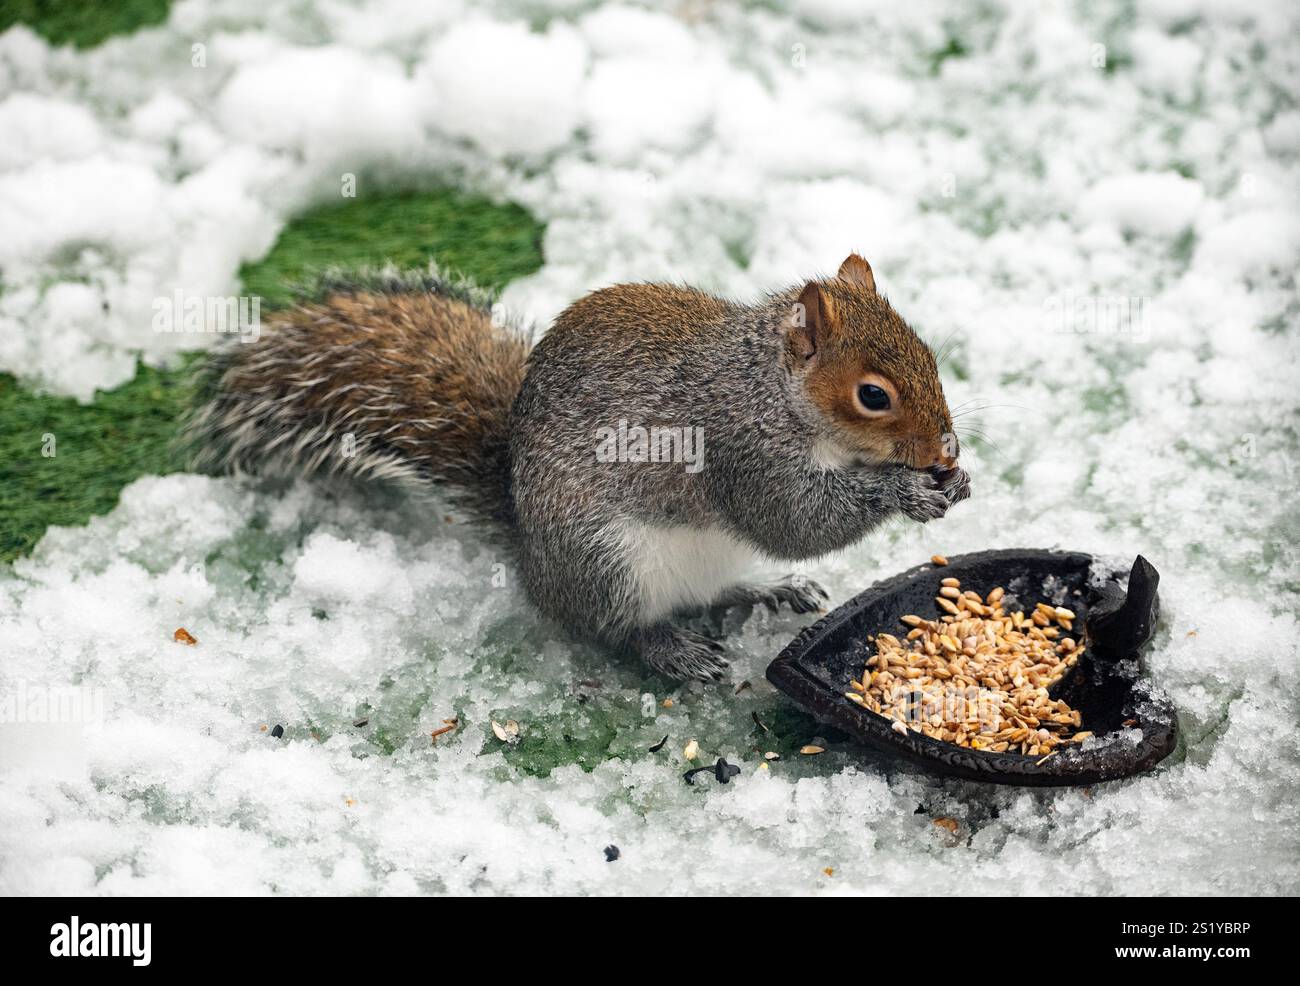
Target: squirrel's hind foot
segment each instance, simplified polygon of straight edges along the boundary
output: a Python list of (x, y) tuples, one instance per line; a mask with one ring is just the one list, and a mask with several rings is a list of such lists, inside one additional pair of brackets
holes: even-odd
[(723, 608), (740, 605), (764, 605), (775, 614), (782, 603), (788, 604), (792, 611), (799, 614), (824, 611), (829, 595), (821, 585), (805, 576), (793, 574), (775, 582), (743, 584), (732, 587), (724, 592), (715, 605)]
[(668, 624), (659, 624), (635, 631), (632, 642), (642, 658), (652, 670), (675, 680), (721, 681), (729, 664), (722, 655), (726, 651), (721, 644), (705, 636)]

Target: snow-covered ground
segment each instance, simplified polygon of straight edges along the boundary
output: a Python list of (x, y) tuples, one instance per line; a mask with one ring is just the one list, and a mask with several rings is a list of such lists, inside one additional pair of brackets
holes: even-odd
[[(471, 530), (384, 495), (335, 497), (305, 486), (279, 490), (189, 475), (136, 481), (110, 516), (47, 535), (32, 557), (0, 571), (0, 693), (10, 711), (77, 695), (86, 723), (0, 723), (0, 891), (12, 893), (466, 892), (1275, 893), (1300, 891), (1296, 332), (1300, 231), (1300, 35), (1295, 4), (1170, 0), (1136, 4), (874, 2), (846, 0), (751, 4), (681, 0), (656, 9), (565, 0), (485, 3), (188, 1), (162, 27), (82, 53), (52, 50), (24, 28), (0, 35), (0, 368), (83, 399), (204, 338), (153, 333), (150, 306), (161, 294), (236, 295), (238, 264), (263, 254), (296, 211), (337, 196), (343, 172), (366, 190), (439, 180), (522, 202), (547, 224), (543, 270), (508, 289), (505, 301), (540, 324), (584, 290), (622, 279), (677, 278), (743, 297), (793, 282), (860, 249), (895, 304), (930, 339), (955, 347), (945, 369), (950, 402), (979, 401), (988, 445), (968, 448), (974, 498), (925, 530), (901, 523), (809, 571), (842, 598), (937, 551), (1053, 545), (1153, 560), (1163, 573), (1163, 616), (1149, 665), (1181, 709), (1185, 745), (1159, 773), (1089, 791), (1021, 792), (886, 774), (848, 748), (761, 768), (751, 713), (781, 714), (761, 671), (801, 622), (757, 613), (732, 636), (735, 676), (754, 688), (666, 686), (559, 636), (530, 612), (509, 573)], [(681, 750), (689, 739), (743, 767), (729, 786), (683, 784)], [(525, 743), (507, 752), (488, 727), (491, 719), (519, 721)], [(562, 751), (604, 749), (589, 774)], [(930, 823), (942, 814), (962, 823), (956, 840)], [(565, 763), (543, 777), (520, 769), (556, 758)], [(170, 640), (179, 625), (200, 639), (193, 649)], [(454, 716), (462, 726), (431, 743), (429, 733)]]

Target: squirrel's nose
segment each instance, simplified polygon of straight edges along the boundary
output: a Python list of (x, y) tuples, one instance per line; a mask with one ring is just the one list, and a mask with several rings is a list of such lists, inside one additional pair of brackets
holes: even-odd
[(956, 435), (950, 431), (941, 433), (932, 469), (942, 469), (951, 470), (957, 467), (959, 452), (959, 445)]

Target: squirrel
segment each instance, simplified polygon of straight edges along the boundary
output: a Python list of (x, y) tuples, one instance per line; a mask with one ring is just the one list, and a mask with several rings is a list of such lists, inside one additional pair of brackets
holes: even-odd
[(652, 670), (674, 679), (720, 680), (727, 666), (723, 644), (674, 622), (690, 610), (754, 603), (811, 613), (830, 597), (819, 585), (801, 577), (745, 582), (755, 562), (807, 560), (850, 545), (893, 515), (933, 521), (970, 493), (933, 353), (876, 289), (871, 265), (852, 253), (833, 277), (812, 279), (749, 305), (664, 283), (623, 284), (595, 291), (568, 306), (535, 345), (521, 328), (494, 318), (490, 295), (441, 274), (326, 277), (312, 298), (275, 316), (253, 341), (231, 342), (211, 353), (202, 372), (205, 387), (185, 430), (200, 465), (219, 470), (341, 475), (390, 481), (421, 490), (437, 487), (507, 544), (535, 607), (579, 636), (635, 651)]

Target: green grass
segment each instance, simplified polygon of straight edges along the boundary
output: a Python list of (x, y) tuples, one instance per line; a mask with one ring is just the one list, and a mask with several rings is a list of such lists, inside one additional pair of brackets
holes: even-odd
[(0, 377), (0, 461), (0, 562), (28, 552), (48, 525), (83, 524), (89, 517), (112, 509), (123, 486), (142, 475), (175, 471), (178, 465), (167, 450), (189, 390), (185, 374), (142, 368), (132, 382), (103, 395), (91, 406), (81, 406), (74, 399), (32, 395), (7, 374)]
[(111, 36), (128, 33), (166, 21), (171, 0), (0, 0), (0, 32), (18, 23), (26, 24), (52, 44), (56, 45), (71, 44), (79, 48), (93, 47)]
[[(170, 447), (181, 413), (191, 396), (187, 372), (140, 369), (135, 379), (83, 406), (73, 400), (36, 395), (5, 374), (0, 379), (0, 564), (30, 551), (49, 524), (78, 525), (113, 508), (123, 486), (140, 476), (177, 471), (185, 467)], [(266, 259), (241, 271), (246, 293), (263, 295), (268, 309), (289, 299), (288, 282), (306, 279), (312, 270), (331, 265), (355, 267), (393, 262), (399, 266), (422, 267), (432, 258), (488, 287), (498, 287), (541, 266), (541, 228), (524, 210), (447, 191), (353, 200), (312, 211), (287, 226)], [(42, 454), (50, 449), (46, 436), (54, 435), (53, 456)]]
[(265, 260), (241, 271), (245, 293), (262, 296), (264, 307), (283, 305), (292, 298), (292, 286), (309, 278), (312, 272), (332, 265), (379, 266), (389, 261), (399, 267), (420, 268), (434, 256), (443, 267), (464, 273), (483, 286), (501, 286), (540, 267), (540, 226), (520, 206), (501, 205), (451, 192), (437, 194), (401, 193), (377, 199), (349, 199), (308, 213), (284, 230), (272, 253)]

